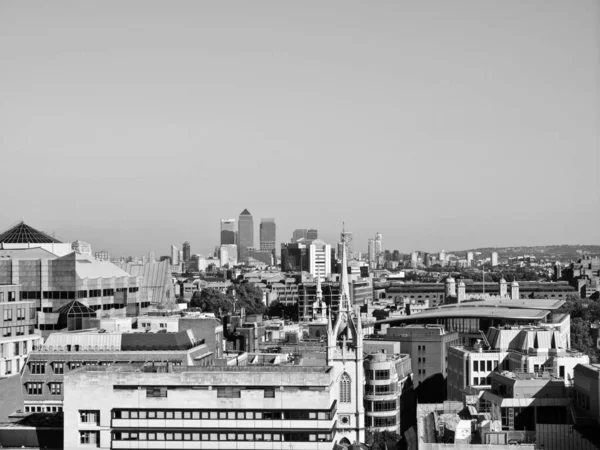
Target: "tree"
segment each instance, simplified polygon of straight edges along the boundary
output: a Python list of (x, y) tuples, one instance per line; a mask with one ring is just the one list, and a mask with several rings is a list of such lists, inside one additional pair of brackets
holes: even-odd
[(210, 288), (206, 288), (201, 291), (195, 291), (190, 302), (190, 306), (200, 308), (204, 312), (211, 312), (218, 316), (224, 315), (233, 311), (233, 299), (229, 296), (215, 289)]
[[(245, 308), (246, 314), (264, 314), (266, 307), (263, 302), (263, 290), (250, 283), (244, 283), (237, 286), (236, 291), (236, 295), (237, 299), (236, 304), (236, 309)], [(230, 288), (229, 294), (231, 295), (233, 288)]]
[(280, 317), (284, 319), (288, 319), (294, 321), (298, 321), (298, 309), (297, 304), (292, 305), (288, 305), (284, 304), (277, 300), (275, 300), (269, 304), (266, 313), (270, 317)]
[(397, 449), (400, 447), (401, 436), (394, 432), (384, 431), (383, 432), (375, 431), (374, 432), (367, 430), (365, 438), (365, 443), (370, 446), (372, 450)]

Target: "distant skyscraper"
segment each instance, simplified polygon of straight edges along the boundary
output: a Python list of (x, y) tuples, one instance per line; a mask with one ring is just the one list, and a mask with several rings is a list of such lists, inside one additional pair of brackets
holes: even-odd
[(375, 239), (371, 238), (369, 239), (368, 240), (368, 257), (369, 267), (371, 268), (375, 268), (376, 264)]
[(308, 229), (306, 239), (310, 240), (314, 240), (318, 239), (318, 230), (314, 229)]
[(92, 256), (92, 249), (90, 244), (86, 242), (82, 241), (76, 240), (71, 245), (72, 250), (80, 254)]
[(236, 245), (236, 219), (221, 219), (221, 231), (220, 229), (221, 237), (221, 245)]
[(150, 251), (148, 255), (148, 262), (152, 263), (156, 262), (155, 254), (154, 251)]
[(491, 257), (491, 264), (493, 267), (498, 265), (498, 253), (496, 252), (492, 252)]
[(324, 279), (331, 276), (332, 257), (331, 246), (323, 241), (317, 239), (312, 242), (308, 248), (309, 252), (309, 272), (314, 276)]
[(347, 259), (354, 259), (353, 233), (349, 231), (343, 231), (340, 236), (340, 242), (338, 245), (338, 257), (341, 258), (343, 246), (344, 242), (346, 246), (346, 251)]
[(178, 250), (178, 264), (182, 264), (183, 262), (183, 252), (182, 250)]
[(247, 254), (247, 249), (250, 247), (254, 248), (254, 229), (253, 218), (250, 212), (245, 208), (239, 216), (238, 229), (238, 258), (240, 261), (244, 261), (248, 255)]
[(383, 263), (382, 252), (383, 254), (382, 245), (382, 236), (380, 233), (376, 233), (375, 238), (375, 248), (376, 264), (377, 268), (378, 268), (382, 267)]
[(275, 252), (276, 246), (276, 224), (274, 218), (263, 218), (261, 220), (259, 232), (260, 236), (260, 251), (266, 251)]
[(189, 265), (191, 257), (191, 247), (190, 242), (186, 241), (183, 244), (183, 262), (187, 268)]
[(301, 239), (306, 239), (307, 237), (307, 229), (294, 229), (292, 237), (291, 242), (296, 242)]
[(473, 252), (468, 252), (466, 257), (467, 261), (467, 265), (470, 267), (472, 267), (474, 262), (474, 256)]
[(172, 244), (171, 249), (171, 263), (172, 265), (176, 265), (180, 264), (179, 250), (174, 246)]
[(416, 268), (418, 263), (418, 253), (416, 252), (412, 252), (411, 255), (411, 267)]
[(221, 266), (228, 264), (230, 268), (237, 264), (237, 246), (233, 244), (229, 244), (225, 245), (221, 245), (219, 251), (219, 257)]
[(94, 255), (95, 259), (102, 261), (110, 261), (110, 253), (107, 251), (99, 251), (101, 252), (96, 252)]

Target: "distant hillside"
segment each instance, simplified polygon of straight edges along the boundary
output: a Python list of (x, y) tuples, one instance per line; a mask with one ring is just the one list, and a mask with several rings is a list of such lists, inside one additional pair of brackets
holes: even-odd
[(600, 245), (550, 245), (546, 246), (527, 246), (505, 247), (492, 247), (453, 251), (451, 253), (458, 255), (466, 254), (468, 252), (480, 253), (488, 257), (493, 251), (498, 252), (499, 258), (506, 258), (526, 255), (530, 256), (534, 256), (539, 259), (552, 259), (560, 261), (567, 261), (579, 259), (583, 253), (593, 256), (600, 256)]

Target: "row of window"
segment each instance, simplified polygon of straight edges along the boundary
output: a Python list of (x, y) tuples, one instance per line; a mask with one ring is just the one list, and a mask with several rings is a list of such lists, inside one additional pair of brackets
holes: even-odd
[(369, 384), (365, 385), (365, 395), (383, 395), (392, 394), (397, 391), (397, 384), (393, 383), (388, 385), (376, 385), (374, 386)]
[(0, 303), (2, 303), (6, 301), (9, 302), (14, 302), (16, 299), (15, 291), (9, 291), (7, 292), (6, 293), (7, 295), (5, 296), (5, 292), (0, 292)]
[[(109, 361), (87, 361), (83, 362), (79, 361), (73, 361), (68, 363), (62, 362), (54, 362), (50, 364), (51, 369), (54, 374), (64, 374), (65, 366), (71, 370), (79, 369), (82, 366), (94, 366), (98, 365), (103, 366), (108, 366), (115, 363), (128, 363), (131, 361), (115, 361), (117, 362)], [(29, 362), (30, 374), (46, 374), (46, 362)], [(79, 351), (79, 345), (75, 345), (72, 347), (67, 344), (67, 351)]]
[[(26, 313), (28, 308), (16, 308), (16, 314), (13, 314), (13, 309), (7, 309), (9, 308), (3, 310), (3, 321), (12, 321), (14, 316), (18, 320), (27, 320), (27, 315)], [(29, 308), (30, 312), (30, 319), (35, 319), (35, 308)]]
[[(73, 291), (43, 291), (42, 296), (43, 299), (66, 299), (71, 300), (75, 299), (105, 297), (114, 296), (116, 292), (125, 292), (134, 293), (139, 291), (139, 287), (130, 287), (128, 288), (118, 288), (96, 289)], [(32, 292), (28, 292), (24, 291), (20, 293), (22, 299), (40, 299), (40, 291)]]
[(393, 411), (397, 410), (400, 406), (400, 398), (395, 400), (371, 401), (364, 401), (364, 407), (367, 412), (384, 412)]
[[(483, 361), (473, 361), (473, 371), (476, 372), (485, 372), (485, 371), (489, 372), (497, 369), (499, 364), (498, 361), (494, 361), (490, 360), (485, 361), (481, 360)], [(486, 371), (486, 367), (487, 365), (487, 369)]]
[(25, 406), (25, 412), (62, 412), (62, 407), (58, 406)]
[[(171, 432), (112, 432), (112, 439), (118, 441), (128, 440), (133, 441), (230, 441), (281, 442), (328, 442), (332, 441), (332, 433), (302, 432), (288, 432), (280, 433), (262, 432), (230, 433), (214, 432), (193, 433)], [(84, 430), (79, 433), (89, 433)], [(82, 441), (82, 443), (92, 443)]]
[(473, 377), (473, 380), (472, 385), (476, 386), (477, 385), (490, 385), (491, 383), (491, 377)]
[(35, 328), (33, 325), (29, 326), (19, 325), (21, 326), (5, 327), (1, 328), (2, 331), (1, 334), (2, 337), (9, 337), (13, 336), (13, 330), (15, 336), (23, 336), (27, 334), (34, 334)]
[[(31, 395), (43, 395), (43, 387), (44, 383), (40, 382), (26, 382), (25, 385), (25, 390), (26, 394)], [(54, 382), (50, 382), (52, 383), (48, 383), (48, 390), (51, 395), (62, 395), (62, 383)]]
[(367, 380), (389, 380), (390, 378), (390, 370), (367, 370), (366, 369), (365, 374)]
[(114, 410), (112, 414), (113, 419), (125, 419), (142, 420), (151, 419), (180, 420), (184, 419), (191, 420), (296, 420), (330, 420), (335, 415), (335, 411), (278, 410), (271, 411), (267, 410), (255, 411), (224, 411), (220, 410), (216, 411), (180, 410)]
[(396, 415), (392, 416), (377, 417), (367, 416), (365, 418), (365, 427), (389, 427), (398, 425), (398, 419)]

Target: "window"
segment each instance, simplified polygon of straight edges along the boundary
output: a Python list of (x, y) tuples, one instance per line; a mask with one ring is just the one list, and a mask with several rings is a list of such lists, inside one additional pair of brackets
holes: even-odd
[(25, 320), (25, 308), (18, 308), (17, 311), (17, 320)]
[(28, 395), (42, 395), (42, 384), (41, 382), (38, 382), (34, 383), (28, 383), (26, 384), (27, 392)]
[(90, 445), (99, 446), (99, 431), (81, 431), (79, 432), (80, 436), (80, 444), (86, 444)]
[(473, 361), (473, 371), (479, 371), (479, 368), (478, 361)]
[(12, 321), (12, 309), (4, 309), (3, 317), (4, 321)]
[(12, 361), (10, 360), (6, 360), (5, 363), (5, 373), (6, 375), (10, 375), (12, 372)]
[(15, 328), (16, 332), (16, 336), (21, 336), (25, 335), (25, 326), (18, 326), (16, 327)]
[(386, 380), (390, 378), (390, 371), (388, 370), (375, 370), (375, 380)]
[(480, 361), (480, 371), (483, 372), (485, 371), (485, 361)]
[(55, 382), (51, 383), (50, 384), (50, 391), (51, 395), (61, 395), (62, 393), (62, 383), (58, 383)]
[(14, 345), (14, 347), (13, 352), (14, 356), (18, 356), (19, 354), (19, 342), (15, 342)]
[(265, 388), (264, 391), (264, 398), (275, 398), (275, 389), (273, 388)]
[(489, 360), (487, 362), (487, 371), (492, 371), (492, 362), (493, 361)]
[(220, 398), (240, 398), (241, 396), (241, 388), (239, 387), (218, 387), (217, 390), (217, 397)]
[(341, 403), (351, 403), (351, 380), (348, 374), (345, 371), (340, 378), (339, 387), (340, 385), (340, 394), (339, 398)]
[(64, 363), (62, 362), (55, 362), (52, 364), (53, 368), (54, 374), (63, 374), (64, 372)]
[(11, 327), (6, 327), (2, 329), (2, 336), (4, 337), (8, 337), (12, 336), (12, 331)]
[(146, 390), (146, 396), (149, 397), (167, 397), (167, 387), (147, 387)]
[(37, 362), (33, 363), (30, 363), (30, 372), (33, 374), (44, 374), (45, 372), (45, 363), (41, 362)]

